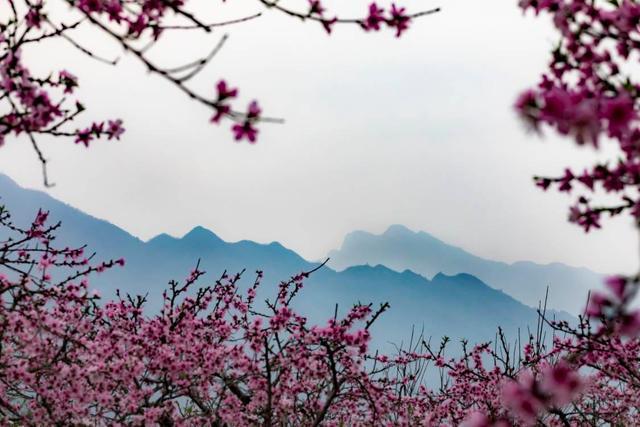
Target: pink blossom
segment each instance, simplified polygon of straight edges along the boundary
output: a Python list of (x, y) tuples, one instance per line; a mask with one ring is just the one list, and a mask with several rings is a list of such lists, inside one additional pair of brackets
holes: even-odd
[(60, 82), (64, 87), (64, 93), (71, 94), (78, 85), (78, 81), (76, 77), (72, 74), (65, 70), (59, 71), (59, 78)]
[(309, 2), (309, 15), (315, 15), (322, 16), (326, 9), (325, 9), (320, 0), (308, 0)]
[(400, 7), (393, 3), (392, 3), (391, 7), (390, 12), (391, 17), (386, 21), (390, 28), (395, 28), (396, 32), (396, 37), (399, 37), (408, 29), (411, 19), (406, 13), (404, 7)]
[(536, 383), (532, 371), (526, 370), (518, 375), (517, 381), (509, 381), (502, 387), (502, 392), (505, 403), (518, 417), (528, 425), (532, 425), (535, 421), (539, 413), (542, 412), (545, 406), (543, 401), (539, 397), (535, 395), (534, 388)]
[(625, 292), (627, 285), (627, 278), (623, 276), (611, 276), (606, 279), (605, 283), (608, 288), (613, 294), (617, 298), (620, 300), (624, 300)]
[(381, 23), (385, 22), (384, 13), (384, 9), (381, 8), (374, 2), (369, 5), (368, 15), (363, 22), (362, 27), (367, 31), (373, 30), (374, 31), (379, 31)]
[(337, 22), (337, 17), (334, 17), (330, 19), (322, 19), (321, 22), (322, 25), (327, 34), (331, 34), (332, 32), (333, 27)]
[(121, 135), (125, 132), (124, 128), (122, 126), (122, 120), (118, 119), (116, 120), (109, 120), (108, 123), (108, 127), (106, 132), (108, 135), (108, 139), (114, 139), (119, 140)]
[(245, 138), (249, 140), (250, 144), (256, 141), (258, 131), (253, 124), (260, 118), (261, 110), (257, 102), (253, 101), (249, 104), (245, 118), (243, 122), (234, 124), (232, 128), (236, 140), (239, 141)]
[(42, 4), (38, 2), (35, 6), (31, 6), (25, 18), (28, 27), (34, 27), (39, 29), (41, 27), (43, 18), (41, 11)]
[(636, 114), (633, 100), (628, 96), (623, 94), (603, 102), (602, 115), (607, 120), (609, 133), (613, 137), (620, 137), (628, 132), (630, 122), (636, 118)]
[(78, 130), (76, 134), (75, 144), (82, 143), (85, 147), (89, 147), (89, 143), (93, 140), (93, 136), (91, 134), (91, 130), (89, 127), (88, 129)]
[(586, 315), (591, 316), (598, 317), (603, 315), (605, 309), (613, 305), (612, 301), (606, 296), (597, 292), (593, 292), (590, 297), (588, 303), (587, 307), (585, 311)]
[(620, 334), (630, 337), (637, 337), (640, 333), (640, 311), (637, 310), (630, 313), (622, 315), (620, 321), (619, 330)]
[(570, 366), (564, 361), (560, 361), (552, 365), (548, 365), (542, 370), (541, 375), (540, 387), (549, 397), (553, 404), (561, 406), (571, 402), (576, 395), (582, 390), (584, 384), (579, 374)]

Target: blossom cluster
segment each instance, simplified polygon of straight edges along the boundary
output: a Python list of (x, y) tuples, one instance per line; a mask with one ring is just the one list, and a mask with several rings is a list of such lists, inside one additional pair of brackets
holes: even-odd
[[(640, 123), (638, 114), (639, 82), (634, 80), (631, 67), (640, 47), (640, 4), (631, 0), (594, 1), (576, 0), (519, 0), (522, 10), (550, 14), (561, 40), (553, 51), (550, 63), (536, 87), (521, 93), (515, 104), (516, 110), (531, 129), (538, 131), (545, 125), (573, 139), (576, 144), (598, 148), (603, 141), (614, 144), (619, 156), (616, 161), (601, 162), (580, 172), (567, 168), (560, 177), (535, 177), (536, 184), (545, 190), (553, 186), (560, 191), (569, 193), (579, 186), (584, 192), (570, 209), (569, 220), (587, 231), (602, 227), (602, 214), (613, 216), (628, 212), (640, 228)], [(636, 425), (638, 415), (638, 351), (640, 327), (640, 312), (633, 302), (640, 285), (640, 275), (630, 276), (617, 275), (605, 279), (606, 291), (591, 291), (583, 316), (576, 327), (563, 322), (546, 322), (558, 335), (554, 336), (553, 346), (547, 355), (556, 360), (552, 368), (537, 370), (523, 371), (511, 385), (503, 389), (505, 399), (525, 423), (536, 424), (544, 413), (557, 417), (553, 425)], [(618, 200), (615, 204), (594, 205), (592, 199), (599, 190)], [(491, 425), (485, 411), (474, 418), (475, 425)], [(535, 372), (543, 376), (537, 380)]]
[(560, 35), (560, 42), (553, 51), (549, 66), (536, 87), (522, 93), (516, 102), (516, 108), (529, 126), (538, 131), (543, 124), (551, 127), (561, 134), (571, 136), (577, 144), (598, 147), (603, 140), (615, 143), (620, 154), (618, 160), (599, 163), (580, 172), (567, 169), (561, 177), (536, 177), (537, 184), (545, 190), (555, 184), (560, 191), (570, 192), (577, 186), (587, 193), (593, 194), (600, 189), (619, 198), (619, 204), (594, 207), (591, 196), (581, 195), (571, 209), (569, 219), (585, 229), (600, 228), (603, 214), (614, 216), (628, 211), (637, 221), (640, 216), (640, 207), (637, 190), (640, 183), (640, 124), (638, 113), (639, 82), (635, 79), (629, 67), (632, 57), (640, 52), (638, 17), (640, 13), (640, 5), (630, 0), (615, 1), (553, 0), (521, 0), (520, 5), (525, 11), (532, 10), (536, 13), (549, 13)]
[[(33, 135), (40, 134), (63, 135), (58, 129), (84, 108), (81, 104), (77, 103), (72, 107), (65, 108), (63, 102), (53, 102), (48, 89), (61, 89), (64, 95), (71, 94), (78, 85), (77, 78), (65, 70), (60, 71), (57, 75), (42, 79), (35, 78), (23, 64), (20, 50), (9, 50), (0, 61), (0, 86), (3, 91), (3, 96), (12, 106), (12, 111), (0, 118), (0, 146), (4, 144), (6, 136), (11, 133), (17, 136), (23, 134)], [(74, 135), (77, 141), (88, 147), (92, 139), (106, 136), (110, 139), (118, 139), (124, 131), (121, 120), (109, 120), (106, 130), (104, 122), (94, 123), (87, 129), (77, 131), (67, 135)]]

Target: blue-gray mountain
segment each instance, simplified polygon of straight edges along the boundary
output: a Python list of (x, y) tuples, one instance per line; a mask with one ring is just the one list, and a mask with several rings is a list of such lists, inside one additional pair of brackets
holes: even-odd
[(539, 302), (544, 299), (547, 285), (549, 289), (548, 307), (565, 310), (575, 315), (580, 314), (585, 306), (588, 290), (602, 287), (602, 275), (584, 268), (576, 268), (558, 263), (543, 265), (530, 262), (517, 262), (512, 264), (484, 259), (469, 253), (460, 248), (449, 245), (425, 232), (414, 232), (401, 225), (392, 225), (381, 236), (362, 231), (356, 231), (346, 236), (341, 248), (330, 253), (330, 266), (339, 271), (351, 266), (367, 264), (374, 265), (381, 264), (397, 271), (411, 270), (426, 277), (432, 277), (440, 272), (450, 274), (468, 273), (530, 306), (537, 307)]
[[(266, 273), (261, 297), (273, 296), (279, 281), (318, 265), (307, 261), (278, 243), (260, 244), (251, 241), (225, 242), (209, 230), (197, 227), (179, 239), (163, 234), (145, 243), (106, 221), (95, 218), (52, 198), (45, 193), (21, 188), (6, 176), (0, 175), (0, 202), (10, 210), (16, 223), (23, 225), (30, 223), (39, 208), (50, 210), (50, 219), (61, 221), (63, 225), (59, 233), (58, 244), (73, 245), (87, 244), (90, 249), (97, 252), (98, 259), (125, 257), (126, 266), (95, 277), (90, 283), (106, 297), (113, 297), (116, 287), (127, 293), (149, 295), (151, 309), (158, 308), (162, 292), (169, 279), (183, 279), (199, 259), (203, 270), (208, 271), (209, 283), (224, 271), (236, 272), (246, 268), (245, 285), (252, 283), (254, 270), (261, 269)], [(514, 339), (520, 330), (524, 336), (528, 327), (536, 328), (537, 312), (468, 274), (449, 276), (440, 273), (430, 280), (408, 270), (400, 272), (379, 265), (350, 267), (338, 273), (327, 266), (311, 276), (297, 300), (297, 307), (314, 322), (332, 317), (336, 303), (342, 311), (357, 302), (373, 303), (390, 302), (391, 308), (373, 328), (376, 346), (385, 347), (390, 341), (398, 344), (410, 335), (412, 326), (425, 330), (425, 335), (437, 340), (446, 335), (455, 340), (466, 338), (473, 342), (492, 340), (499, 325)], [(569, 318), (568, 314), (553, 312), (552, 316)]]

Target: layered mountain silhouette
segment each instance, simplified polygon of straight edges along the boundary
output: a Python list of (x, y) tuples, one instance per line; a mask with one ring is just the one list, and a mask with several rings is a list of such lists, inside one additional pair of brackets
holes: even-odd
[[(260, 298), (273, 297), (280, 282), (302, 271), (308, 271), (319, 264), (308, 261), (278, 243), (262, 244), (250, 241), (226, 242), (204, 227), (196, 227), (180, 238), (163, 234), (145, 242), (108, 222), (88, 215), (41, 192), (21, 188), (8, 177), (0, 175), (0, 202), (9, 209), (15, 222), (20, 225), (28, 225), (40, 208), (50, 211), (50, 220), (63, 222), (57, 238), (60, 245), (85, 245), (96, 254), (97, 259), (126, 258), (126, 266), (94, 277), (90, 283), (106, 298), (113, 298), (116, 289), (133, 294), (149, 294), (148, 312), (159, 309), (162, 294), (169, 279), (184, 279), (199, 259), (201, 268), (207, 272), (202, 284), (210, 284), (225, 271), (233, 273), (246, 270), (242, 282), (245, 287), (253, 283), (255, 269), (265, 272)], [(431, 280), (409, 270), (396, 271), (398, 263), (391, 263), (392, 269), (382, 265), (369, 266), (365, 265), (351, 266), (339, 272), (325, 266), (310, 277), (296, 301), (296, 307), (313, 321), (318, 322), (332, 317), (336, 306), (341, 313), (357, 302), (378, 304), (389, 301), (391, 307), (372, 328), (376, 347), (388, 351), (390, 343), (399, 344), (408, 340), (413, 327), (435, 341), (446, 335), (454, 340), (465, 338), (472, 342), (493, 340), (498, 326), (502, 326), (512, 340), (520, 333), (525, 339), (528, 329), (535, 329), (538, 318), (536, 311), (469, 274), (435, 274)], [(548, 316), (572, 319), (567, 313), (550, 312)], [(443, 271), (450, 271), (449, 264), (443, 264)]]
[(588, 291), (602, 286), (603, 276), (584, 268), (577, 268), (558, 263), (543, 265), (525, 261), (511, 264), (485, 259), (474, 255), (460, 248), (448, 244), (425, 232), (414, 232), (401, 225), (393, 225), (380, 235), (359, 231), (354, 232), (346, 236), (341, 248), (330, 253), (330, 266), (339, 271), (354, 265), (368, 264), (373, 265), (382, 264), (396, 271), (411, 270), (426, 277), (432, 277), (440, 272), (452, 275), (463, 273), (471, 274), (493, 287), (502, 290), (509, 295), (530, 306), (536, 307), (544, 297), (548, 286), (549, 292), (548, 306), (556, 309), (565, 310), (575, 315), (581, 314), (585, 306)]

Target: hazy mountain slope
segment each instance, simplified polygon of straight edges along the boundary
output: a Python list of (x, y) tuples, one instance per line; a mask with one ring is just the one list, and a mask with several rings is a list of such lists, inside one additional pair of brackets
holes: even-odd
[[(425, 336), (438, 340), (445, 335), (457, 341), (464, 337), (473, 342), (492, 340), (496, 332), (496, 326), (503, 325), (509, 337), (516, 338), (519, 328), (524, 338), (528, 327), (535, 328), (537, 317), (536, 313), (502, 292), (493, 289), (472, 276), (463, 274), (454, 276), (439, 274), (430, 281), (421, 276), (409, 271), (399, 273), (379, 265), (374, 267), (366, 266), (351, 267), (343, 272), (335, 274), (322, 280), (323, 292), (329, 292), (343, 300), (359, 301), (390, 301), (391, 307), (381, 320), (376, 329), (385, 340), (395, 337), (407, 338), (407, 332), (401, 335), (397, 331), (408, 331), (413, 324), (419, 332), (423, 328)], [(311, 289), (308, 295), (313, 295), (315, 290)], [(570, 318), (566, 315), (559, 315), (563, 318)]]
[(106, 221), (95, 218), (73, 207), (54, 199), (45, 193), (22, 188), (5, 175), (0, 174), (0, 204), (5, 204), (11, 212), (13, 221), (20, 226), (28, 226), (35, 217), (39, 208), (45, 208), (50, 211), (50, 217), (52, 221), (64, 221), (65, 231), (58, 238), (60, 242), (65, 244), (70, 243), (77, 244), (85, 241), (91, 244), (91, 249), (98, 252), (104, 257), (116, 257), (121, 251), (132, 252), (141, 249), (144, 243), (123, 230)]
[[(243, 286), (253, 283), (255, 269), (262, 269), (266, 272), (260, 299), (273, 296), (279, 282), (303, 270), (310, 270), (314, 265), (278, 243), (260, 244), (251, 241), (225, 242), (212, 232), (198, 226), (181, 238), (161, 235), (144, 243), (108, 222), (91, 217), (42, 193), (22, 189), (6, 177), (0, 177), (0, 195), (18, 222), (26, 222), (23, 218), (32, 218), (39, 207), (50, 210), (52, 219), (63, 221), (60, 239), (66, 243), (76, 245), (86, 244), (97, 250), (99, 259), (113, 256), (124, 257), (128, 263), (123, 269), (113, 270), (92, 279), (91, 285), (100, 289), (105, 297), (112, 297), (117, 287), (128, 293), (149, 293), (151, 309), (158, 308), (162, 291), (169, 279), (184, 279), (200, 258), (202, 267), (208, 274), (203, 283), (211, 282), (225, 270), (235, 272), (246, 269)], [(535, 325), (536, 317), (535, 311), (469, 275), (447, 276), (438, 274), (432, 281), (410, 271), (397, 272), (382, 266), (356, 266), (339, 273), (326, 267), (311, 276), (296, 303), (297, 307), (314, 321), (323, 321), (332, 316), (336, 303), (341, 313), (357, 301), (377, 304), (387, 301), (392, 306), (373, 329), (376, 345), (382, 347), (388, 342), (398, 343), (408, 338), (413, 325), (425, 329), (425, 335), (438, 339), (445, 334), (455, 340), (465, 337), (473, 342), (493, 339), (498, 326), (503, 326), (513, 338), (518, 330)]]
[(394, 225), (380, 235), (359, 231), (347, 235), (341, 248), (330, 253), (330, 267), (341, 270), (353, 265), (371, 264), (369, 265), (383, 264), (396, 271), (409, 269), (427, 277), (432, 277), (439, 272), (447, 274), (470, 273), (497, 289), (501, 289), (518, 300), (535, 307), (544, 296), (549, 285), (549, 306), (578, 314), (584, 307), (588, 290), (601, 286), (603, 276), (583, 268), (576, 268), (557, 263), (542, 265), (529, 262), (518, 262), (511, 264), (484, 259), (450, 245), (424, 232), (414, 232), (400, 225)]

